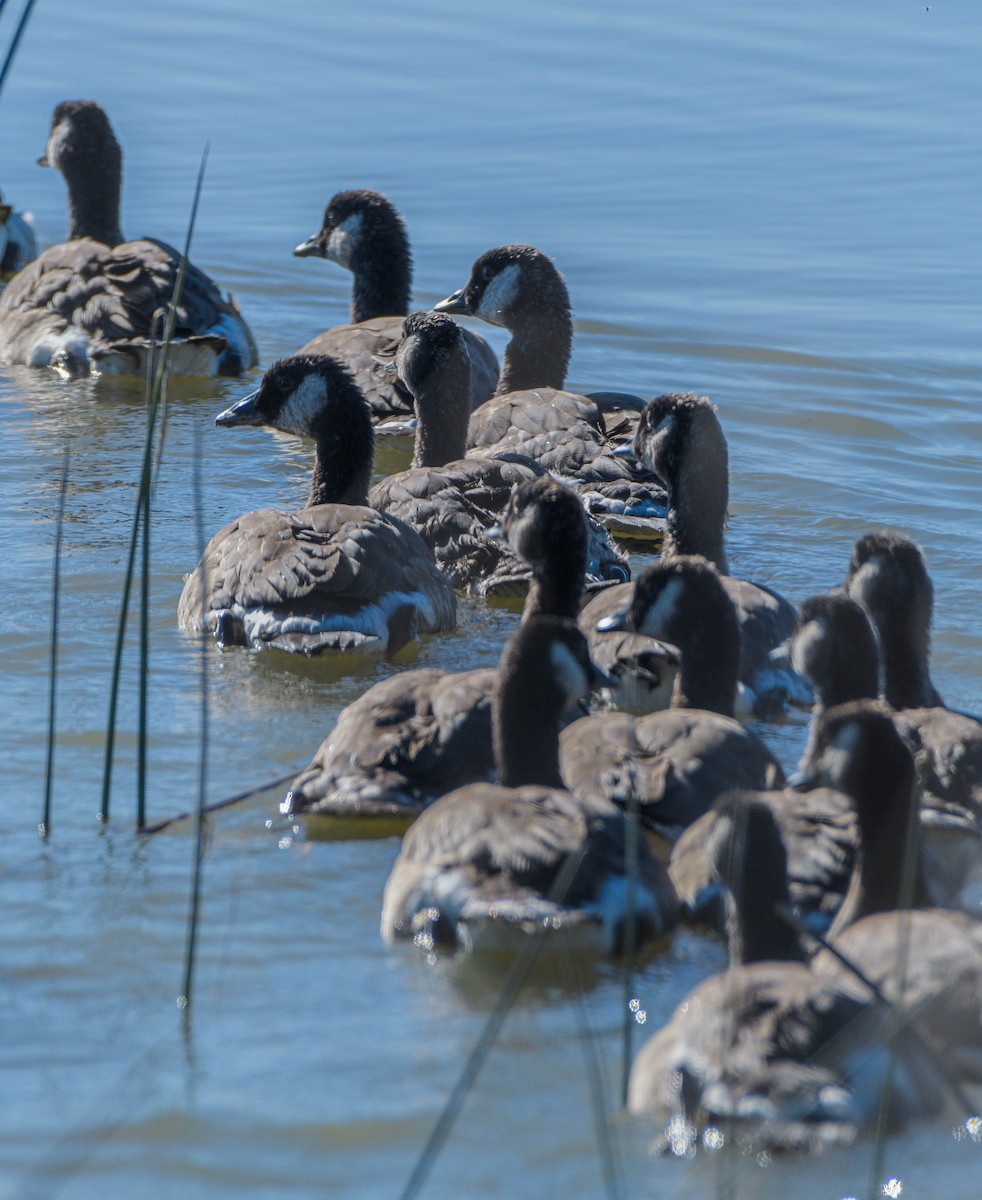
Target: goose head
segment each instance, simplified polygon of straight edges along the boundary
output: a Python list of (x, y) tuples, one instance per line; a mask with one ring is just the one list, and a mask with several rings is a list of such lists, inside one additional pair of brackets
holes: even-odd
[(677, 647), (682, 658), (672, 706), (698, 708), (733, 716), (740, 660), (740, 632), (736, 612), (713, 564), (698, 556), (681, 556), (647, 566), (636, 581), (630, 603), (624, 610), (601, 621), (597, 627), (602, 631), (622, 629), (655, 638)]
[(219, 414), (214, 421), (218, 427), (263, 426), (316, 441), (317, 454), (311, 504), (333, 502), (365, 504), (373, 459), (374, 441), (370, 406), (347, 369), (336, 360), (326, 355), (296, 355), (276, 361), (264, 373), (260, 387)]
[(122, 152), (103, 107), (90, 99), (60, 102), (53, 111), (50, 130), (45, 150), (38, 160), (38, 165), (51, 167), (62, 173), (68, 187), (70, 215), (70, 241), (87, 236), (112, 247), (123, 241), (119, 226), (119, 208), (122, 172)]
[(879, 650), (875, 632), (863, 608), (846, 595), (835, 593), (810, 598), (800, 606), (790, 644), (790, 658), (795, 670), (804, 677), (814, 691), (820, 707), (827, 708), (856, 699), (875, 699), (879, 692)]
[(512, 330), (544, 311), (570, 312), (570, 302), (565, 282), (550, 258), (532, 246), (508, 245), (486, 251), (474, 263), (467, 284), (435, 306), (436, 311), (470, 315)]
[(930, 634), (933, 611), (933, 586), (921, 549), (903, 534), (878, 532), (864, 535), (855, 544), (844, 585), (848, 595), (862, 605), (870, 615), (879, 636), (884, 674), (884, 697), (895, 709), (940, 705), (941, 700), (930, 679)]

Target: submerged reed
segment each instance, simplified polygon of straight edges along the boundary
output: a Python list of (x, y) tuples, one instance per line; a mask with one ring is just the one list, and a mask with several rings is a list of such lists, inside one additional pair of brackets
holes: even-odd
[[(178, 1005), (183, 1014), (185, 1029), (189, 1027), (200, 908), (201, 885), (206, 829), (206, 795), (209, 728), (208, 686), (209, 638), (208, 625), (203, 611), (199, 641), (200, 680), (201, 684), (200, 709), (200, 735), (195, 840), (184, 971), (181, 991), (178, 997)], [(199, 561), (203, 555), (205, 543), (201, 481), (201, 435), (198, 429), (195, 436), (192, 488)], [(202, 609), (206, 604), (204, 589), (202, 595)]]
[(39, 832), (43, 838), (48, 838), (51, 828), (51, 808), (56, 722), (56, 705), (61, 552), (70, 456), (69, 446), (66, 441), (63, 456), (56, 520), (52, 593), (52, 612), (50, 648), (48, 722), (44, 796), (42, 820), (39, 826)]

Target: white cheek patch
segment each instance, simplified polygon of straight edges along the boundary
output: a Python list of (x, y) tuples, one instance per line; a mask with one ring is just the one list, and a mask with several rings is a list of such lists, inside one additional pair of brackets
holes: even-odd
[(854, 575), (848, 586), (848, 595), (863, 606), (868, 612), (872, 611), (870, 603), (875, 585), (883, 570), (882, 565), (874, 558), (865, 563)]
[(56, 169), (60, 169), (59, 157), (62, 149), (68, 139), (69, 133), (68, 124), (64, 121), (60, 121), (51, 132), (46, 149), (46, 155), (49, 165)]
[(309, 436), (313, 422), (324, 407), (327, 397), (327, 384), (322, 376), (314, 374), (306, 376), (288, 398), (275, 421), (275, 426), (282, 431), (300, 436)]
[(795, 670), (804, 677), (810, 679), (815, 675), (814, 666), (820, 660), (822, 644), (826, 635), (825, 627), (817, 620), (810, 620), (798, 631), (793, 640), (791, 648), (791, 663)]
[(646, 635), (657, 638), (666, 636), (666, 630), (675, 615), (684, 590), (684, 585), (681, 579), (674, 577), (662, 590), (654, 604), (649, 607), (644, 615), (640, 631)]
[(492, 278), (483, 293), (474, 314), (489, 323), (497, 325), (505, 325), (505, 313), (514, 303), (518, 294), (521, 269), (519, 263), (510, 263)]
[(564, 643), (554, 642), (550, 648), (550, 661), (554, 675), (566, 699), (567, 708), (589, 695), (589, 681), (583, 666)]
[(329, 237), (326, 249), (326, 257), (344, 268), (351, 269), (353, 258), (360, 241), (363, 223), (363, 214), (355, 213), (344, 220), (332, 231)]

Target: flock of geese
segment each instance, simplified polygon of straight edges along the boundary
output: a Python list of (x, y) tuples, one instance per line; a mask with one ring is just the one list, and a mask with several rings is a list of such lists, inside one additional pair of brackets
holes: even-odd
[[(588, 953), (615, 954), (665, 939), (682, 919), (712, 925), (728, 937), (730, 968), (700, 984), (639, 1052), (630, 1081), (631, 1110), (684, 1121), (692, 1137), (721, 1124), (753, 1144), (808, 1149), (848, 1141), (885, 1114), (893, 1122), (937, 1113), (982, 1076), (982, 924), (960, 906), (982, 848), (982, 723), (945, 707), (929, 675), (933, 587), (920, 549), (904, 535), (871, 533), (858, 540), (839, 587), (796, 608), (769, 588), (729, 575), (724, 533), (728, 499), (727, 444), (713, 404), (689, 393), (644, 400), (613, 389), (585, 395), (565, 390), (573, 330), (567, 287), (550, 259), (529, 246), (501, 246), (478, 257), (464, 286), (428, 312), (409, 313), (413, 261), (403, 221), (383, 195), (359, 189), (334, 196), (319, 231), (293, 251), (343, 265), (354, 277), (351, 319), (266, 369), (258, 389), (217, 416), (217, 426), (264, 426), (314, 441), (310, 499), (303, 510), (248, 512), (215, 535), (186, 581), (177, 612), (181, 629), (211, 633), (219, 644), (303, 654), (398, 650), (414, 639), (454, 628), (457, 594), (525, 598), (523, 616), (494, 671), (400, 670), (346, 708), (280, 808), (372, 836), (406, 834), (382, 897), (382, 934), (430, 949), (513, 945), (542, 926)], [(10, 206), (0, 208), (4, 269), (16, 271), (0, 298), (0, 355), (5, 363), (54, 368), (65, 375), (142, 372), (173, 290), (181, 255), (158, 240), (125, 241), (119, 227), (121, 153), (103, 109), (87, 100), (57, 106), (43, 162), (61, 171), (69, 188), (70, 238), (37, 256)], [(201, 271), (189, 265), (170, 359), (174, 372), (240, 374), (258, 364), (256, 344), (237, 306)], [(775, 718), (789, 703), (814, 710), (805, 752), (792, 777), (739, 717)], [(412, 465), (372, 485), (375, 437), (413, 433)], [(503, 363), (452, 314), (474, 316), (510, 332)], [(653, 554), (659, 553), (633, 582), (624, 550)]]

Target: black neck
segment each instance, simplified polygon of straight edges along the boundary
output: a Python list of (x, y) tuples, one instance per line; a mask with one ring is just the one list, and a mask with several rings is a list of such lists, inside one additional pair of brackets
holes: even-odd
[(521, 329), (515, 329), (504, 355), (503, 365), (495, 395), (502, 395), (515, 391), (548, 387), (564, 389), (572, 346), (572, 320), (569, 312), (560, 311), (546, 314), (523, 315)]
[(563, 788), (559, 762), (559, 749), (563, 704), (562, 699), (548, 669), (543, 669), (543, 663), (523, 662), (524, 656), (513, 640), (502, 659), (492, 705), (494, 755), (501, 786), (514, 787), (532, 784)]
[(351, 428), (345, 428), (342, 423), (334, 421), (331, 428), (313, 430), (316, 452), (309, 506), (336, 503), (366, 506), (373, 462), (374, 438), (370, 420), (364, 412), (358, 411)]
[(857, 800), (860, 825), (860, 848), (858, 862), (830, 933), (834, 935), (860, 918), (877, 913), (928, 906), (929, 895), (924, 876), (920, 844), (918, 793), (915, 780), (909, 776), (896, 786), (896, 796), (871, 795), (863, 801)]
[(586, 578), (586, 572), (580, 554), (550, 554), (547, 560), (533, 566), (533, 576), (523, 610), (523, 620), (536, 615), (550, 615), (568, 618), (575, 621), (579, 615)]
[(662, 558), (684, 555), (701, 555), (714, 564), (722, 574), (729, 573), (724, 542), (724, 531), (728, 502), (728, 477), (725, 442), (722, 463), (717, 465), (702, 455), (699, 462), (685, 462), (677, 477), (669, 484), (667, 530), (662, 552)]
[(386, 219), (381, 227), (365, 240), (366, 252), (357, 255), (352, 265), (354, 278), (351, 309), (351, 321), (355, 323), (386, 316), (405, 316), (409, 312), (412, 282), (412, 259), (407, 234), (400, 220)]
[(777, 912), (780, 905), (789, 906), (789, 896), (786, 881), (775, 881), (766, 873), (760, 872), (754, 887), (746, 888), (738, 900), (727, 890), (727, 929), (731, 967), (761, 961), (805, 961), (806, 955), (794, 930)]
[[(739, 669), (740, 650), (739, 633), (735, 613), (727, 614), (723, 628), (693, 627), (683, 646), (679, 640), (674, 641), (680, 650), (681, 660), (672, 699), (672, 707), (696, 709), (715, 712), (725, 716), (734, 716)], [(666, 631), (665, 640), (673, 642), (671, 632)]]
[(449, 360), (434, 378), (415, 395), (416, 427), (413, 467), (440, 466), (465, 457), (467, 450), (467, 435), (470, 412), (470, 366), (469, 359), (463, 362)]
[(929, 646), (922, 631), (915, 629), (893, 629), (877, 621), (884, 666), (884, 699), (895, 709), (941, 706), (942, 700), (931, 682), (929, 664)]
[(69, 217), (69, 240), (88, 238), (112, 247), (125, 241), (120, 229), (120, 208), (121, 168), (110, 163), (101, 171), (81, 171), (66, 180), (68, 187)]

